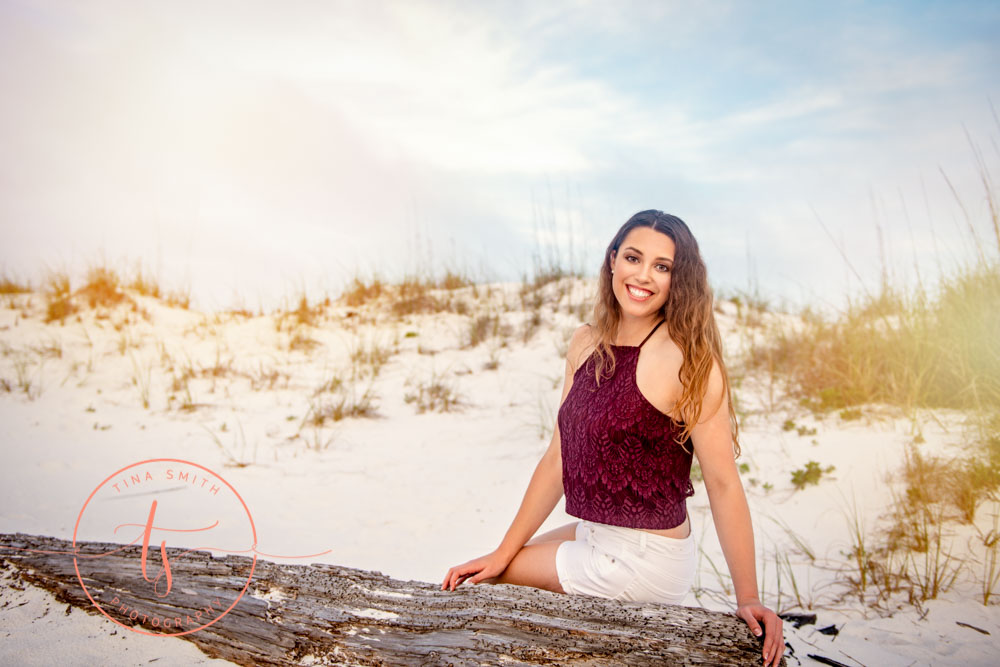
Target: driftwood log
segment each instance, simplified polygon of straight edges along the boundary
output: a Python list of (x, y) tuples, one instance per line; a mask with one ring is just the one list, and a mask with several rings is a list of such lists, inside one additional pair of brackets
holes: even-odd
[[(324, 564), (299, 565), (279, 564), (258, 559), (245, 595), (213, 624), (180, 637), (196, 644), (206, 655), (244, 665), (334, 664), (339, 665), (761, 665), (760, 641), (733, 615), (686, 607), (617, 601), (585, 596), (571, 596), (515, 585), (464, 584), (453, 591), (440, 591), (440, 584), (397, 580), (376, 572)], [(143, 578), (140, 567), (141, 547), (84, 541), (78, 544), (80, 575), (90, 592), (114, 619), (137, 630), (162, 634), (163, 627), (153, 627), (151, 617), (168, 618), (215, 618), (240, 596), (250, 574), (252, 558), (230, 555), (219, 559), (206, 552), (168, 549), (174, 592), (162, 599)], [(0, 568), (13, 568), (19, 579), (49, 591), (60, 601), (100, 615), (82, 588), (74, 564), (71, 541), (19, 533), (0, 535)], [(159, 551), (149, 548), (147, 570), (151, 579), (160, 568)], [(113, 555), (87, 559), (83, 556), (116, 551)]]

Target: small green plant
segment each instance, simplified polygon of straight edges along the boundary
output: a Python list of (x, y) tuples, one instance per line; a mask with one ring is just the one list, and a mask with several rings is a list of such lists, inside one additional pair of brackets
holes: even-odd
[(823, 469), (817, 461), (808, 461), (804, 468), (792, 471), (791, 476), (791, 481), (796, 490), (801, 490), (810, 484), (817, 486), (823, 474), (829, 474), (835, 469), (832, 464)]

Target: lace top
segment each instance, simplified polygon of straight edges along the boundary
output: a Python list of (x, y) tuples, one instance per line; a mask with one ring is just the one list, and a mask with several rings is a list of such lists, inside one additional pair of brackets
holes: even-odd
[(662, 320), (638, 346), (612, 346), (616, 362), (614, 375), (597, 385), (594, 376), (595, 353), (575, 372), (572, 386), (558, 412), (563, 478), (567, 513), (580, 519), (633, 528), (666, 529), (681, 525), (686, 517), (686, 498), (695, 493), (689, 477), (692, 460), (690, 437), (683, 447), (674, 440), (683, 429), (678, 423), (651, 404), (639, 390), (636, 383), (636, 367), (641, 347), (660, 325)]

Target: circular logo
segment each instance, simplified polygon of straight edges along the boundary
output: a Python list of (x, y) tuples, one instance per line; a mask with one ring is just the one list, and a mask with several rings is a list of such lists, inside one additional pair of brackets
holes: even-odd
[[(178, 636), (192, 633), (214, 624), (233, 608), (248, 590), (256, 564), (257, 531), (247, 505), (233, 486), (209, 468), (183, 459), (159, 458), (136, 462), (112, 473), (95, 488), (80, 509), (73, 535), (74, 568), (85, 594), (106, 617), (126, 629), (152, 636)], [(185, 556), (193, 550), (230, 553), (254, 552), (247, 579), (240, 592), (219, 590), (207, 594), (204, 587), (192, 585), (192, 561)], [(122, 544), (129, 546), (141, 543), (141, 552), (136, 556), (130, 548), (127, 558), (136, 558), (136, 563), (109, 573), (100, 558), (114, 554), (121, 558)], [(84, 535), (91, 541), (114, 542), (116, 548), (106, 553), (82, 553), (77, 545)], [(120, 618), (135, 622), (135, 626), (126, 624)], [(113, 586), (100, 585), (113, 580)], [(153, 628), (149, 632), (136, 626)]]

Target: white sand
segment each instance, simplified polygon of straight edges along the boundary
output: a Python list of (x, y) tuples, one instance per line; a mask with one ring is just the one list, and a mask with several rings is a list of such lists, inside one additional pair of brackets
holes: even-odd
[[(499, 293), (475, 301), (476, 312), (489, 310), (513, 330), (503, 347), (497, 337), (468, 349), (462, 347), (471, 319), (454, 315), (418, 316), (399, 323), (389, 314), (346, 316), (359, 310), (332, 306), (316, 328), (298, 329), (321, 344), (311, 351), (289, 350), (291, 320), (279, 332), (274, 318), (206, 315), (175, 309), (138, 297), (152, 324), (120, 308), (101, 320), (90, 310), (61, 324), (42, 324), (43, 300), (33, 294), (4, 299), (0, 314), (0, 377), (12, 390), (0, 393), (0, 429), (5, 465), (0, 470), (0, 530), (70, 538), (83, 501), (110, 472), (145, 458), (167, 457), (191, 460), (220, 473), (238, 490), (253, 514), (262, 553), (290, 556), (330, 551), (312, 560), (375, 570), (398, 578), (440, 582), (449, 567), (494, 549), (507, 529), (551, 433), (561, 388), (566, 341), (580, 317), (544, 307), (541, 327), (525, 345), (520, 336), (525, 318), (514, 285), (507, 285), (505, 310)], [(853, 502), (870, 529), (888, 503), (893, 488), (885, 474), (897, 468), (912, 437), (910, 421), (888, 409), (870, 407), (860, 421), (842, 422), (835, 414), (819, 422), (781, 399), (781, 388), (756, 375), (735, 390), (743, 413), (744, 476), (757, 534), (758, 572), (766, 605), (800, 613), (798, 602), (818, 613), (818, 625), (785, 630), (795, 655), (808, 665), (807, 653), (821, 654), (852, 665), (994, 664), (1000, 635), (1000, 611), (981, 605), (973, 526), (955, 528), (955, 554), (970, 562), (950, 591), (925, 605), (923, 616), (906, 604), (886, 619), (844, 596), (849, 536), (848, 509)], [(201, 655), (189, 642), (143, 636), (76, 609), (69, 614), (46, 593), (30, 587), (22, 592), (4, 588), (0, 620), (0, 663), (41, 664), (68, 660), (140, 664), (160, 656), (172, 663), (195, 663)], [(369, 346), (374, 340), (394, 353), (372, 382), (378, 416), (303, 427), (315, 390), (338, 374), (350, 383), (350, 350)], [(702, 550), (698, 587), (686, 604), (729, 609), (728, 578), (701, 483), (689, 506)], [(941, 452), (961, 443), (961, 414), (921, 414), (925, 452)], [(452, 413), (420, 413), (404, 398), (419, 382), (451, 385), (462, 406)], [(177, 409), (187, 393), (170, 389), (185, 364), (197, 370), (218, 365), (258, 378), (259, 387), (236, 372), (190, 379), (191, 412)], [(740, 326), (729, 303), (719, 321), (727, 338), (727, 354), (734, 360), (759, 331)], [(836, 468), (817, 485), (795, 492), (789, 475), (810, 460)], [(786, 555), (800, 592), (796, 601), (786, 569), (778, 598), (776, 554)], [(559, 504), (542, 531), (573, 521)], [(788, 418), (818, 433), (804, 436), (781, 428)], [(815, 630), (832, 623), (842, 630), (834, 639)], [(988, 531), (988, 507), (977, 515), (977, 529)], [(149, 377), (149, 409), (143, 407), (141, 386)], [(983, 628), (989, 636), (956, 624), (956, 620)], [(583, 300), (590, 286), (579, 284), (575, 300)], [(497, 370), (482, 370), (490, 359), (499, 362)], [(353, 382), (359, 395), (370, 379)], [(276, 371), (274, 385), (260, 379)]]
[[(7, 665), (29, 666), (72, 665), (138, 665), (167, 659), (166, 664), (227, 665), (233, 663), (208, 658), (192, 643), (171, 638), (149, 636), (123, 629), (105, 618), (95, 616), (58, 601), (45, 590), (13, 581), (9, 571), (0, 575), (0, 663)], [(25, 587), (20, 591), (11, 585)]]

